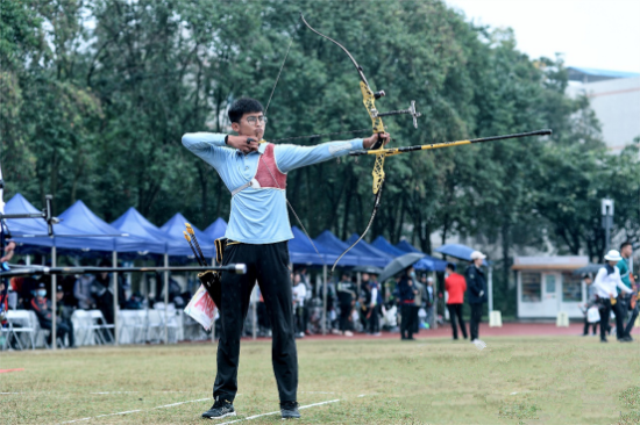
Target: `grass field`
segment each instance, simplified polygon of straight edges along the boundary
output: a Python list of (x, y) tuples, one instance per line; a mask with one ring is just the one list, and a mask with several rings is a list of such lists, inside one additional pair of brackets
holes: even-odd
[[(393, 339), (354, 341), (298, 341), (300, 368), (299, 402), (302, 406), (329, 401), (333, 402), (301, 410), (303, 424), (639, 424), (640, 417), (640, 344), (598, 343), (597, 338), (563, 337), (496, 337), (485, 339), (489, 347), (481, 352), (468, 342), (456, 342), (443, 338), (431, 338), (409, 343)], [(21, 368), (25, 371), (0, 374), (0, 423), (5, 424), (23, 424), (61, 423), (86, 418), (75, 423), (118, 424), (186, 424), (207, 422), (199, 415), (211, 405), (211, 388), (215, 371), (215, 346), (208, 344), (195, 345), (88, 348), (59, 352), (33, 351), (0, 353), (0, 369)], [(242, 347), (238, 397), (234, 403), (240, 419), (278, 410), (277, 392), (270, 362), (270, 341), (245, 341)], [(239, 422), (253, 424), (280, 423), (279, 414)]]

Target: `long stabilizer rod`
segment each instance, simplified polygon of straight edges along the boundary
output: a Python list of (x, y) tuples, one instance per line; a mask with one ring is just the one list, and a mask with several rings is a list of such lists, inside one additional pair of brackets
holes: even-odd
[(221, 271), (242, 274), (246, 274), (246, 265), (241, 263), (231, 264), (223, 266), (189, 267), (52, 267), (12, 266), (10, 270), (6, 271), (0, 271), (0, 278), (5, 278), (18, 276), (41, 275), (81, 274), (92, 274), (116, 272), (120, 273), (135, 272), (188, 272)]
[(353, 151), (349, 153), (349, 156), (376, 155), (384, 154), (386, 156), (390, 156), (402, 153), (423, 150), (430, 150), (471, 144), (488, 142), (509, 139), (537, 136), (546, 136), (552, 134), (552, 130), (547, 129), (536, 131), (488, 137), (465, 140), (446, 142), (434, 144), (420, 145), (373, 150), (363, 150)]

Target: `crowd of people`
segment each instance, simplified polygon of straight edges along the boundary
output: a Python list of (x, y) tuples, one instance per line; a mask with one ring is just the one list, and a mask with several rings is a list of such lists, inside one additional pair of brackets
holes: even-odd
[[(379, 337), (382, 330), (399, 332), (401, 340), (415, 340), (414, 335), (425, 329), (434, 328), (438, 319), (436, 312), (438, 297), (434, 284), (434, 277), (419, 273), (410, 265), (387, 282), (378, 282), (378, 274), (362, 272), (359, 276), (344, 269), (339, 280), (327, 282), (326, 311), (322, 311), (324, 303), (321, 285), (313, 285), (306, 268), (297, 269), (291, 275), (293, 312), (297, 339), (325, 330), (333, 334), (351, 337), (357, 332)], [(449, 313), (454, 341), (458, 339), (458, 328), (464, 339), (470, 334), (472, 342), (478, 340), (478, 331), (483, 305), (487, 300), (486, 281), (482, 265), (485, 256), (479, 252), (474, 252), (472, 261), (463, 274), (456, 273), (456, 265), (448, 262), (445, 274), (446, 305)], [(263, 299), (260, 295), (257, 307), (257, 335), (270, 336), (270, 327), (267, 312)], [(462, 316), (464, 299), (466, 291), (472, 314), (469, 332)]]

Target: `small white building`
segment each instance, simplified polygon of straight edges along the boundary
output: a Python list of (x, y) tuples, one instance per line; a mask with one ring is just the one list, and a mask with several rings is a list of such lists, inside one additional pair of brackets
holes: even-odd
[(587, 301), (587, 289), (583, 283), (581, 276), (573, 273), (576, 269), (588, 265), (588, 256), (546, 256), (544, 257), (515, 257), (512, 268), (517, 274), (517, 312), (518, 318), (540, 319), (544, 318), (555, 319), (560, 311), (566, 312), (570, 318), (582, 318), (583, 314), (578, 305)]

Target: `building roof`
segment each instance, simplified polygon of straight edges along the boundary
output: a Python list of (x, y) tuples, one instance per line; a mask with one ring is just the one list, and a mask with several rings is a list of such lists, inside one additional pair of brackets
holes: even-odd
[(515, 257), (513, 266), (512, 267), (513, 270), (546, 270), (571, 271), (587, 265), (589, 262), (588, 256), (533, 256), (529, 257)]
[(623, 78), (631, 78), (640, 76), (640, 73), (627, 72), (580, 67), (568, 67), (568, 78), (572, 81), (576, 81), (585, 82), (585, 83), (598, 81)]

